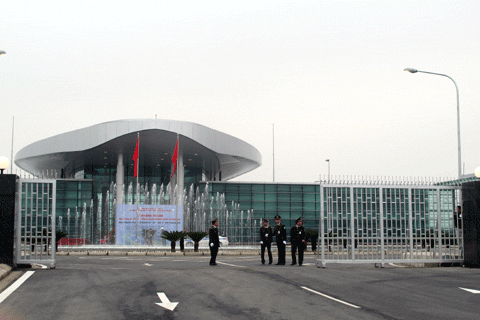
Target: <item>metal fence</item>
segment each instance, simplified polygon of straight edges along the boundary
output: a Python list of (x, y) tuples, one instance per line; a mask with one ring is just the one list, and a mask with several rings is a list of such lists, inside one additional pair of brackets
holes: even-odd
[(439, 186), (430, 185), (426, 186), (355, 185), (325, 184), (320, 186), (321, 216), (319, 227), (319, 245), (317, 251), (317, 266), (325, 267), (329, 263), (374, 263), (383, 266), (387, 263), (416, 263), (463, 262), (463, 236), (461, 220), (456, 221), (454, 214), (459, 196), (459, 187)]
[(16, 264), (42, 264), (48, 266), (55, 269), (55, 212), (56, 186), (55, 180), (19, 179), (17, 187), (17, 208), (15, 226), (16, 224), (15, 239), (15, 256)]

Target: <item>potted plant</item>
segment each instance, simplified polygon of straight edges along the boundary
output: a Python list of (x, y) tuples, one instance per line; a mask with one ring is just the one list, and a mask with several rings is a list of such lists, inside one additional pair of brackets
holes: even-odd
[(58, 230), (56, 231), (55, 242), (56, 240), (55, 245), (55, 252), (58, 252), (58, 246), (59, 240), (67, 235), (67, 233), (60, 230)]
[(194, 252), (198, 252), (199, 244), (199, 243), (204, 237), (208, 235), (208, 233), (206, 232), (188, 232), (187, 234), (190, 239), (194, 242)]
[(185, 237), (186, 233), (183, 231), (163, 231), (161, 237), (162, 238), (171, 242), (171, 252), (175, 252), (176, 241), (177, 241), (183, 237)]

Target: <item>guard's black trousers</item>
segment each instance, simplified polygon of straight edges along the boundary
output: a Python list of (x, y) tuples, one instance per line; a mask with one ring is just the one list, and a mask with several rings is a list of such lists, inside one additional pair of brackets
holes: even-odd
[(271, 264), (273, 260), (271, 250), (271, 243), (264, 243), (262, 244), (261, 245), (261, 262), (264, 263), (265, 263), (265, 247), (267, 250), (269, 259), (269, 263)]
[(292, 260), (292, 264), (296, 264), (296, 252), (298, 247), (298, 261), (301, 266), (303, 262), (304, 249), (304, 245), (302, 242), (298, 243), (293, 242), (291, 245)]
[(285, 264), (286, 257), (285, 248), (285, 244), (283, 244), (283, 241), (277, 241), (278, 257), (278, 264)]
[(212, 246), (214, 247), (210, 247), (211, 255), (210, 265), (212, 265), (216, 264), (216, 258), (218, 251), (218, 246)]

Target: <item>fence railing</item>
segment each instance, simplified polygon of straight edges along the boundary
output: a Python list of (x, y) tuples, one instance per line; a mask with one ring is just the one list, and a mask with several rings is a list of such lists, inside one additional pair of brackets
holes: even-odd
[(15, 247), (15, 256), (16, 264), (46, 264), (51, 268), (55, 268), (55, 210), (56, 184), (55, 180), (25, 179), (19, 179), (17, 189), (17, 200)]
[(463, 243), (462, 222), (454, 215), (459, 195), (459, 187), (405, 185), (406, 186), (323, 184), (320, 188), (321, 216), (319, 227), (319, 245), (317, 251), (317, 266), (325, 267), (327, 263), (378, 263), (383, 265), (389, 263), (463, 262)]

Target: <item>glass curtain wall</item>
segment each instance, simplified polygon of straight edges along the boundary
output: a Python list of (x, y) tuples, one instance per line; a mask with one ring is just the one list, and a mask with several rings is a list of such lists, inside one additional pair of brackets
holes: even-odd
[(93, 222), (91, 213), (92, 193), (93, 184), (92, 180), (61, 180), (56, 180), (56, 229), (66, 233), (66, 238), (79, 239), (89, 239), (91, 242), (93, 230)]
[(250, 242), (259, 240), (259, 229), (263, 218), (268, 219), (271, 227), (275, 224), (274, 218), (278, 213), (282, 218), (282, 222), (287, 228), (287, 239), (289, 242), (290, 232), (290, 228), (295, 224), (295, 220), (302, 216), (304, 229), (309, 229), (318, 230), (319, 214), (320, 210), (319, 205), (319, 185), (281, 184), (243, 183), (219, 182), (209, 182), (209, 189), (211, 194), (224, 193), (227, 209), (232, 215), (231, 219), (232, 221), (245, 219), (249, 211), (251, 215), (253, 233)]

